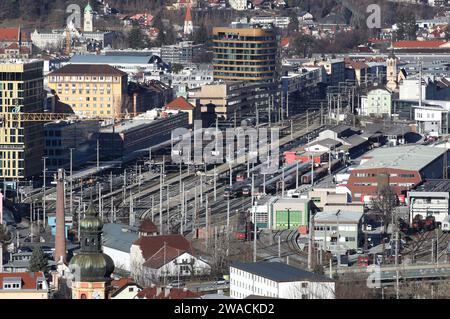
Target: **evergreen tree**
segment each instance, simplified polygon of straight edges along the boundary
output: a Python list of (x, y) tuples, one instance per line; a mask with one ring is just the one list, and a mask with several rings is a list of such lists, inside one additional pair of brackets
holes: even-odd
[(205, 44), (209, 39), (207, 30), (206, 26), (202, 23), (200, 26), (200, 27), (194, 34), (194, 39), (193, 39), (195, 44)]
[(402, 10), (398, 16), (397, 25), (397, 29), (395, 32), (395, 39), (396, 41), (403, 40), (415, 40), (416, 38), (417, 27), (416, 26), (416, 20), (414, 12), (404, 12)]
[(297, 32), (299, 28), (299, 23), (297, 13), (296, 15), (295, 11), (291, 10), (289, 13), (290, 22), (289, 23), (287, 27), (288, 34), (292, 33), (293, 32)]
[(140, 49), (144, 48), (146, 43), (145, 40), (145, 36), (139, 27), (133, 27), (128, 36), (128, 43), (129, 47), (134, 48)]
[(302, 55), (303, 57), (307, 57), (312, 51), (312, 50), (314, 43), (314, 38), (308, 35), (300, 34), (295, 37), (291, 41), (290, 45), (292, 49), (296, 55)]
[(31, 255), (29, 266), (29, 271), (32, 272), (36, 272), (40, 271), (47, 272), (48, 268), (48, 259), (43, 250), (41, 246), (36, 246), (33, 250), (32, 257)]

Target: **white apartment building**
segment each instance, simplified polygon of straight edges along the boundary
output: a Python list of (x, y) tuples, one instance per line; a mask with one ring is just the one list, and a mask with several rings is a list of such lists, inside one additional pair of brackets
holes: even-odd
[(332, 279), (306, 271), (278, 262), (252, 262), (248, 263), (238, 262), (230, 266), (230, 297), (237, 299), (242, 299), (252, 295), (267, 297), (289, 299), (335, 299), (335, 283)]
[(247, 9), (247, 0), (229, 0), (229, 3), (232, 9), (233, 8), (235, 10), (242, 11)]
[(290, 23), (290, 19), (289, 17), (269, 16), (260, 16), (258, 17), (252, 17), (250, 20), (251, 23), (256, 23), (267, 24), (271, 23), (275, 26), (282, 29), (287, 28), (288, 24)]
[(385, 114), (390, 116), (392, 107), (392, 97), (390, 92), (385, 89), (377, 88), (369, 91), (365, 100), (361, 105), (361, 115), (366, 116), (374, 115), (377, 116), (381, 116)]

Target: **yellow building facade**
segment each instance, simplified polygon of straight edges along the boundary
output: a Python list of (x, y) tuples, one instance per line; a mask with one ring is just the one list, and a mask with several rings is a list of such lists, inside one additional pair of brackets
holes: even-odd
[(111, 66), (107, 65), (69, 64), (49, 74), (48, 81), (49, 88), (54, 91), (61, 105), (79, 115), (92, 118), (99, 117), (119, 117), (129, 106), (129, 101), (127, 93), (127, 74)]
[(0, 62), (0, 113), (1, 117), (0, 134), (0, 178), (9, 181), (15, 181), (30, 177), (40, 173), (43, 165), (42, 158), (44, 151), (44, 139), (43, 124), (38, 122), (29, 122), (23, 121), (22, 113), (27, 113), (42, 112), (44, 95), (43, 84), (43, 61), (16, 61), (14, 62)]

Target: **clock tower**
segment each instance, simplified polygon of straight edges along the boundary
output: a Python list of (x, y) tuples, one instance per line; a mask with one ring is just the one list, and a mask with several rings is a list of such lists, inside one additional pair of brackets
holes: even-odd
[(83, 31), (86, 32), (93, 32), (93, 10), (90, 4), (91, 3), (88, 3), (84, 10)]
[(103, 224), (98, 215), (91, 204), (86, 212), (85, 216), (80, 222), (80, 239), (81, 247), (80, 252), (71, 259), (69, 267), (73, 275), (72, 284), (72, 299), (105, 299), (107, 287), (111, 280), (111, 275), (114, 270), (114, 264), (111, 258), (102, 252), (102, 232)]

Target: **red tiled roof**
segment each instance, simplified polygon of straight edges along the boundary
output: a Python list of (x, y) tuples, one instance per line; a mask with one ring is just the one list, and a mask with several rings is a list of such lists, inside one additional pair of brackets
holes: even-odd
[(165, 107), (168, 109), (186, 110), (190, 110), (194, 109), (194, 106), (187, 101), (184, 97), (180, 96), (166, 105)]
[(438, 40), (428, 41), (407, 40), (403, 40), (395, 42), (393, 44), (395, 48), (438, 48), (443, 45), (447, 43), (447, 41)]
[(200, 295), (199, 293), (193, 292), (189, 290), (185, 290), (181, 288), (171, 288), (169, 293), (166, 298), (165, 295), (164, 289), (168, 289), (169, 288), (165, 288), (161, 289), (161, 291), (157, 296), (157, 289), (158, 288), (155, 287), (151, 288), (146, 288), (141, 291), (137, 294), (137, 297), (141, 299), (183, 299), (188, 298), (199, 297)]
[(283, 38), (281, 38), (280, 43), (281, 47), (285, 47), (289, 46), (289, 38), (285, 37)]
[[(18, 35), (19, 33), (19, 28), (0, 28), (0, 42), (8, 42), (19, 41)], [(30, 38), (28, 34), (24, 32), (21, 32), (21, 37), (22, 41), (29, 42)]]
[(141, 222), (139, 229), (140, 232), (153, 233), (158, 231), (157, 227), (148, 217)]
[(360, 61), (356, 61), (349, 59), (347, 59), (345, 60), (346, 66), (350, 67), (354, 69), (364, 69), (368, 67), (368, 65), (364, 62)]
[(19, 29), (17, 28), (1, 28), (0, 31), (0, 41), (18, 41), (18, 35)]
[(3, 282), (5, 278), (20, 278), (22, 282), (22, 289), (37, 289), (37, 281), (38, 279), (42, 280), (46, 280), (45, 279), (43, 272), (15, 272), (11, 273), (0, 273), (0, 287), (3, 287)]
[(132, 278), (119, 278), (121, 279), (111, 281), (111, 290), (109, 294), (111, 298), (117, 295), (127, 287), (130, 286), (134, 286), (134, 285), (140, 288), (142, 288), (140, 286), (136, 284)]
[(111, 282), (111, 288), (115, 290), (122, 288), (125, 285), (129, 283), (133, 283), (134, 282), (132, 278), (119, 278), (121, 279), (113, 280)]
[(158, 269), (165, 265), (184, 253), (185, 252), (181, 250), (176, 248), (174, 248), (167, 245), (164, 248), (164, 246), (151, 257), (142, 265), (153, 269)]
[(177, 249), (181, 252), (188, 251), (193, 255), (194, 251), (189, 241), (181, 235), (178, 234), (174, 235), (163, 235), (147, 237), (141, 237), (132, 244), (140, 246), (143, 256), (144, 260), (147, 260), (157, 253), (164, 245), (165, 242), (167, 246)]
[(7, 49), (17, 49), (15, 50), (19, 49), (19, 47), (18, 43), (14, 42), (16, 43), (11, 43), (10, 45), (5, 48)]

